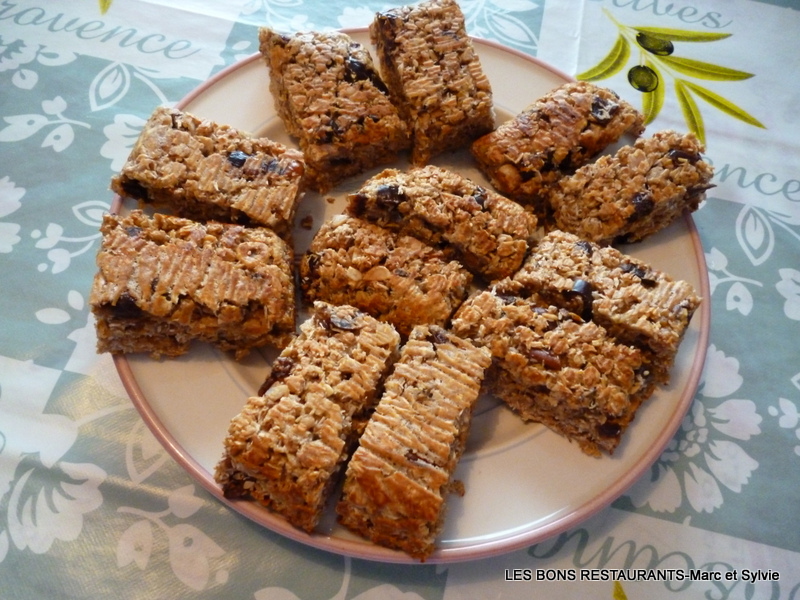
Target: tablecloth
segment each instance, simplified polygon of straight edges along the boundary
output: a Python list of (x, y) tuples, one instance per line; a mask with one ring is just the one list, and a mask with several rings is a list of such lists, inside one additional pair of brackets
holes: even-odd
[[(574, 77), (609, 86), (648, 115), (650, 128), (692, 130), (705, 141), (707, 159), (715, 166), (714, 187), (694, 216), (708, 266), (712, 318), (704, 371), (693, 402), (673, 440), (648, 472), (607, 508), (569, 530), (527, 548), (476, 561), (450, 564), (386, 564), (341, 556), (288, 540), (238, 515), (202, 489), (153, 437), (127, 396), (110, 356), (96, 354), (94, 323), (87, 304), (100, 237), (99, 225), (112, 200), (108, 182), (125, 160), (142, 125), (156, 105), (172, 105), (205, 80), (257, 50), (257, 27), (267, 24), (284, 31), (364, 27), (378, 11), (397, 5), (387, 1), (235, 0), (107, 0), (93, 1), (1, 0), (0, 5), (0, 598), (340, 598), (344, 599), (579, 598), (800, 598), (800, 118), (800, 5), (794, 0), (461, 0), (469, 33), (534, 56)], [(646, 44), (671, 39), (669, 52), (645, 51)], [(644, 93), (649, 78), (658, 78), (663, 94)]]

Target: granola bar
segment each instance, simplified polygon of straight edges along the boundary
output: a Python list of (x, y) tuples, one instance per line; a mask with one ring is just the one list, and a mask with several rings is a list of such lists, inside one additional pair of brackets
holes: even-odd
[(583, 165), (627, 133), (637, 136), (643, 131), (643, 116), (611, 90), (583, 81), (564, 84), (535, 101), (510, 120), (503, 123), (495, 130), (476, 140), (471, 147), (471, 151), (481, 169), (500, 193), (516, 201), (532, 205), (539, 216), (547, 214), (546, 191), (564, 175)]
[(386, 169), (364, 183), (360, 190), (348, 197), (347, 211), (351, 214), (405, 235), (413, 236), (452, 255), (471, 271), (487, 280), (499, 279), (513, 273), (521, 265), (537, 227), (536, 217), (514, 202), (454, 172), (432, 165), (406, 170)]
[(379, 395), (380, 384), (396, 356), (400, 337), (393, 328), (349, 306), (336, 307), (320, 302), (315, 304), (313, 316), (300, 326), (300, 335), (278, 356), (259, 396), (250, 397), (240, 413), (232, 419), (224, 445), (224, 453), (215, 470), (215, 478), (228, 499), (251, 498), (283, 517), (294, 526), (310, 532), (317, 526), (323, 509)]
[(592, 241), (604, 244), (620, 241), (631, 242), (639, 241), (668, 226), (685, 212), (695, 211), (704, 198), (713, 174), (713, 168), (700, 157), (705, 148), (693, 133), (682, 134), (669, 130), (656, 132), (652, 137), (639, 139), (632, 145), (624, 146), (613, 155), (601, 156), (596, 162), (583, 166), (572, 175), (561, 180), (549, 196), (556, 227)]
[(445, 325), (452, 313), (467, 295), (473, 276), (456, 261), (447, 261), (442, 252), (408, 236), (403, 236), (357, 218), (338, 214), (322, 225), (301, 261), (300, 268), (300, 283), (306, 301), (322, 300), (334, 304), (347, 304), (357, 307), (380, 320), (392, 323), (402, 335), (407, 336), (416, 324), (430, 324)]
[(494, 362), (487, 377), (489, 389), (525, 420), (541, 423), (576, 443), (589, 455), (613, 454), (640, 404), (652, 393), (653, 386), (640, 350), (616, 341), (599, 324), (584, 321), (569, 311), (551, 305), (535, 294), (529, 294), (523, 285), (506, 278), (488, 290), (478, 291), (464, 303), (453, 318), (453, 332), (491, 350)]
[(306, 161), (308, 186), (322, 194), (347, 177), (360, 173), (374, 166), (389, 162), (410, 145), (407, 127), (389, 98), (387, 89), (374, 66), (368, 50), (343, 32), (313, 32), (284, 35), (263, 27), (259, 31), (260, 51), (266, 62), (270, 75), (270, 87), (277, 111), (288, 132), (298, 140)]
[(379, 545), (404, 551), (413, 557), (424, 560), (434, 551), (436, 538), (443, 526), (448, 494), (453, 491), (463, 494), (463, 487), (452, 478), (466, 442), (474, 405), (477, 400), (485, 371), (491, 360), (488, 352), (436, 326), (420, 326), (414, 329), (385, 385), (385, 390), (347, 468), (342, 496), (336, 507), (340, 522), (348, 528)]
[(491, 87), (465, 28), (464, 16), (455, 0), (429, 0), (415, 5), (396, 8), (377, 14), (370, 27), (371, 40), (376, 47), (382, 73), (403, 117), (410, 127), (413, 143), (411, 159), (414, 165), (424, 165), (433, 156), (448, 150), (461, 148), (494, 128), (494, 118)]
[(304, 168), (303, 154), (266, 138), (255, 138), (230, 126), (213, 122), (173, 108), (159, 107), (150, 116), (121, 171), (111, 179), (111, 188), (119, 195), (154, 205), (183, 217), (203, 221), (214, 220), (268, 226), (287, 240), (292, 231), (297, 205), (300, 199)]
[(172, 357), (186, 353), (192, 340), (208, 342), (241, 358), (250, 349), (270, 343), (283, 348), (295, 332), (295, 293), (293, 281), (293, 254), (291, 248), (268, 228), (248, 228), (238, 225), (214, 223), (204, 224), (177, 217), (160, 214), (150, 217), (137, 210), (126, 216), (106, 214), (101, 227), (102, 242), (96, 258), (98, 270), (95, 276), (89, 302), (96, 321), (98, 352), (125, 353), (141, 352)]
[(677, 280), (641, 261), (625, 254), (612, 247), (606, 247), (584, 240), (572, 234), (556, 230), (547, 234), (533, 250), (523, 266), (514, 276), (514, 280), (542, 296), (555, 305), (562, 306), (602, 326), (616, 339), (639, 348), (643, 351), (657, 380), (666, 383), (669, 379), (669, 371), (692, 316), (701, 301), (692, 286), (685, 281)]

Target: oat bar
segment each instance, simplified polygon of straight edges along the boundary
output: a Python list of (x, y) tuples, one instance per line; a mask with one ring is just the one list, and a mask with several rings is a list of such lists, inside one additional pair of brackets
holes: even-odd
[(377, 14), (370, 27), (371, 40), (376, 47), (382, 74), (410, 129), (413, 141), (412, 164), (425, 165), (432, 156), (468, 145), (471, 141), (493, 129), (494, 123), (491, 87), (465, 28), (464, 16), (455, 0), (429, 0), (416, 5), (396, 8)]
[(596, 456), (613, 453), (642, 401), (651, 394), (653, 387), (640, 351), (633, 347), (616, 342), (602, 327), (592, 322), (586, 322), (569, 311), (550, 305), (535, 294), (528, 294), (521, 284), (507, 279), (495, 284), (491, 289), (477, 292), (462, 305), (453, 319), (453, 332), (491, 350), (494, 362), (487, 377), (489, 390), (508, 405), (525, 420), (541, 423), (578, 444), (585, 453)]
[(407, 336), (416, 324), (435, 324), (444, 326), (458, 305), (465, 299), (473, 276), (456, 261), (447, 261), (442, 252), (421, 242), (414, 237), (398, 235), (386, 229), (354, 217), (339, 214), (321, 225), (300, 265), (300, 281), (304, 298), (308, 301), (322, 300), (334, 304), (350, 304), (383, 321), (391, 323), (402, 335)]
[(295, 331), (295, 293), (292, 274), (293, 256), (290, 247), (268, 228), (247, 228), (237, 225), (215, 223), (203, 224), (186, 219), (159, 214), (151, 218), (140, 211), (134, 211), (126, 216), (106, 214), (101, 227), (102, 242), (96, 258), (98, 270), (95, 276), (89, 302), (96, 321), (98, 352), (125, 353), (141, 352), (172, 357), (185, 353), (193, 340), (208, 342), (241, 358), (249, 349), (270, 343), (283, 348), (290, 340)]
[(628, 242), (639, 241), (668, 226), (685, 212), (694, 212), (705, 197), (705, 191), (710, 188), (714, 169), (700, 157), (705, 148), (692, 133), (682, 134), (669, 130), (656, 132), (652, 137), (638, 139), (633, 145), (624, 146), (613, 155), (601, 156), (596, 162), (583, 166), (572, 175), (561, 180), (549, 196), (556, 227), (592, 241), (605, 244), (621, 241)]
[(377, 165), (392, 161), (410, 145), (407, 128), (388, 96), (388, 91), (374, 66), (368, 50), (343, 32), (311, 32), (286, 35), (262, 27), (259, 31), (260, 51), (266, 62), (270, 76), (270, 87), (277, 112), (289, 133), (297, 139), (306, 159), (308, 186), (322, 194), (344, 179)]
[(518, 269), (536, 232), (537, 222), (536, 217), (514, 202), (454, 172), (432, 165), (407, 170), (387, 169), (368, 180), (358, 192), (348, 196), (348, 213), (406, 235), (413, 236), (452, 255), (474, 273), (489, 281), (507, 276)]
[(195, 220), (214, 220), (268, 226), (287, 240), (292, 231), (297, 205), (300, 199), (304, 168), (303, 154), (266, 138), (255, 138), (230, 126), (213, 122), (173, 108), (159, 107), (150, 116), (121, 171), (111, 179), (111, 187), (116, 193)]
[(499, 192), (514, 200), (532, 205), (540, 217), (548, 211), (544, 196), (547, 190), (563, 176), (580, 167), (627, 133), (637, 136), (643, 131), (643, 116), (614, 92), (587, 82), (570, 82), (559, 87), (535, 101), (514, 117), (472, 144), (471, 151), (479, 166)]
[(463, 487), (452, 478), (466, 442), (474, 406), (479, 394), (484, 373), (491, 360), (488, 352), (436, 326), (420, 326), (414, 329), (385, 385), (385, 390), (373, 415), (347, 468), (342, 497), (336, 507), (340, 522), (350, 529), (379, 545), (404, 551), (413, 557), (424, 560), (434, 551), (436, 538), (444, 523), (447, 495), (451, 492), (463, 493)]
[(514, 276), (515, 280), (554, 304), (568, 308), (586, 320), (591, 320), (604, 327), (614, 338), (642, 349), (657, 380), (666, 384), (669, 378), (669, 371), (692, 316), (701, 300), (688, 282), (677, 280), (641, 261), (625, 254), (612, 247), (604, 247), (582, 239), (572, 234), (556, 230), (547, 234), (533, 250), (523, 266)]
[(229, 499), (250, 498), (284, 517), (294, 526), (309, 532), (316, 527), (326, 503), (378, 397), (382, 379), (396, 357), (400, 337), (393, 328), (349, 306), (334, 307), (325, 303), (316, 303), (313, 315), (300, 326), (300, 334), (277, 358), (259, 396), (250, 397), (240, 413), (232, 419), (224, 445), (224, 453), (215, 470), (215, 478)]

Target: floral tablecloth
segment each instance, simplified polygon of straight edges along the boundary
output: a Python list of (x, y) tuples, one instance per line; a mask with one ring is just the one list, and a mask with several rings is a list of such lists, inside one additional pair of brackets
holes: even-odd
[(717, 174), (707, 200), (694, 215), (709, 268), (712, 318), (705, 367), (694, 402), (670, 445), (646, 474), (607, 508), (574, 528), (526, 549), (468, 563), (393, 565), (348, 558), (290, 541), (243, 518), (204, 491), (155, 440), (125, 393), (110, 356), (95, 354), (94, 322), (87, 307), (102, 214), (110, 209), (109, 179), (124, 161), (145, 119), (158, 104), (174, 104), (207, 78), (257, 50), (256, 29), (265, 23), (286, 31), (365, 26), (386, 1), (237, 0), (233, 2), (158, 0), (80, 0), (68, 3), (43, 0), (0, 0), (0, 599), (35, 598), (406, 598), (800, 598), (800, 117), (800, 7), (795, 0), (461, 0), (470, 33), (528, 53), (573, 76), (603, 83), (645, 111), (654, 128), (692, 129), (704, 140)]

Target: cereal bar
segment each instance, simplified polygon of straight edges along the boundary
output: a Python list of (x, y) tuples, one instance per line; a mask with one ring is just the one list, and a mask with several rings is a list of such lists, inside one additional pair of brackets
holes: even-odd
[(101, 227), (102, 243), (96, 258), (98, 271), (95, 276), (89, 302), (96, 321), (97, 351), (116, 353), (146, 352), (156, 356), (175, 356), (186, 353), (192, 340), (208, 342), (241, 358), (249, 349), (270, 343), (283, 348), (295, 332), (295, 292), (293, 280), (293, 256), (291, 248), (270, 229), (215, 223), (202, 224), (191, 220), (160, 214), (150, 217), (137, 210), (126, 216), (106, 214)]
[(514, 275), (514, 279), (527, 289), (539, 294), (555, 305), (566, 307), (586, 320), (591, 320), (602, 326), (615, 338), (625, 343), (637, 346), (643, 351), (658, 382), (667, 382), (674, 358), (693, 314), (701, 300), (688, 282), (678, 280), (612, 247), (604, 247), (582, 239), (572, 234), (556, 230), (546, 235), (534, 249), (521, 269)]
[(396, 357), (400, 337), (393, 328), (349, 306), (334, 307), (325, 303), (315, 303), (313, 316), (301, 325), (300, 334), (278, 357), (259, 395), (249, 398), (240, 413), (232, 419), (224, 445), (224, 453), (215, 470), (215, 478), (228, 499), (251, 498), (283, 517), (294, 526), (309, 532), (316, 527), (326, 503), (379, 395), (380, 383)]
[(420, 326), (414, 329), (385, 385), (385, 390), (346, 470), (342, 497), (336, 507), (340, 522), (351, 530), (380, 545), (401, 550), (416, 558), (424, 560), (434, 551), (436, 538), (443, 526), (448, 493), (453, 492), (463, 493), (463, 487), (452, 478), (464, 448), (484, 373), (491, 361), (490, 353), (436, 326)]
[(478, 291), (464, 303), (453, 318), (453, 332), (491, 350), (494, 362), (487, 378), (490, 391), (507, 404), (525, 420), (541, 423), (578, 444), (586, 454), (598, 456), (602, 453), (613, 453), (639, 405), (652, 392), (653, 386), (640, 350), (617, 342), (602, 327), (592, 322), (586, 322), (569, 311), (550, 305), (535, 294), (528, 294), (523, 285), (506, 278), (488, 290)]
[(548, 197), (553, 213), (555, 226), (589, 240), (604, 244), (639, 241), (668, 226), (685, 212), (692, 212), (698, 208), (711, 184), (714, 169), (700, 157), (705, 148), (693, 133), (682, 134), (669, 130), (656, 132), (652, 137), (638, 139), (633, 145), (624, 146), (613, 155), (601, 156), (596, 162), (583, 166), (572, 175), (561, 180)]
[(173, 108), (159, 107), (150, 116), (121, 171), (111, 179), (111, 187), (118, 195), (151, 204), (183, 217), (201, 221), (214, 220), (267, 226), (286, 239), (290, 236), (301, 191), (305, 166), (302, 153), (266, 138), (255, 138), (230, 126), (216, 123)]
[(349, 196), (347, 211), (351, 214), (406, 235), (410, 235), (450, 253), (474, 273), (488, 280), (498, 279), (513, 273), (521, 265), (537, 227), (537, 218), (519, 205), (496, 193), (483, 187), (456, 173), (433, 165), (406, 170), (386, 169), (367, 181), (358, 192)]
[(405, 6), (378, 13), (370, 27), (371, 40), (376, 47), (382, 74), (410, 129), (413, 141), (412, 164), (425, 165), (432, 156), (468, 145), (471, 141), (493, 129), (494, 121), (491, 86), (482, 69), (479, 58), (466, 31), (464, 15), (455, 0), (428, 0), (413, 6)]
[(410, 236), (398, 235), (386, 229), (354, 217), (339, 214), (322, 225), (301, 261), (300, 268), (300, 283), (306, 301), (322, 300), (334, 304), (350, 304), (379, 319), (393, 324), (402, 335), (407, 336), (416, 324), (430, 324), (445, 325), (452, 313), (467, 295), (473, 276), (456, 261), (448, 261), (441, 251), (429, 246)]
[(539, 216), (547, 214), (546, 191), (564, 175), (580, 167), (627, 133), (637, 136), (643, 131), (643, 116), (614, 92), (587, 82), (570, 82), (559, 87), (535, 101), (510, 120), (503, 123), (495, 130), (476, 140), (470, 148), (479, 166), (499, 192), (516, 201), (532, 205)]
[(260, 51), (266, 62), (270, 75), (270, 87), (277, 111), (288, 132), (298, 140), (306, 161), (308, 186), (322, 194), (344, 179), (377, 165), (392, 161), (410, 145), (407, 127), (389, 98), (387, 89), (374, 66), (368, 50), (343, 32), (311, 32), (286, 35), (262, 27), (259, 31)]

